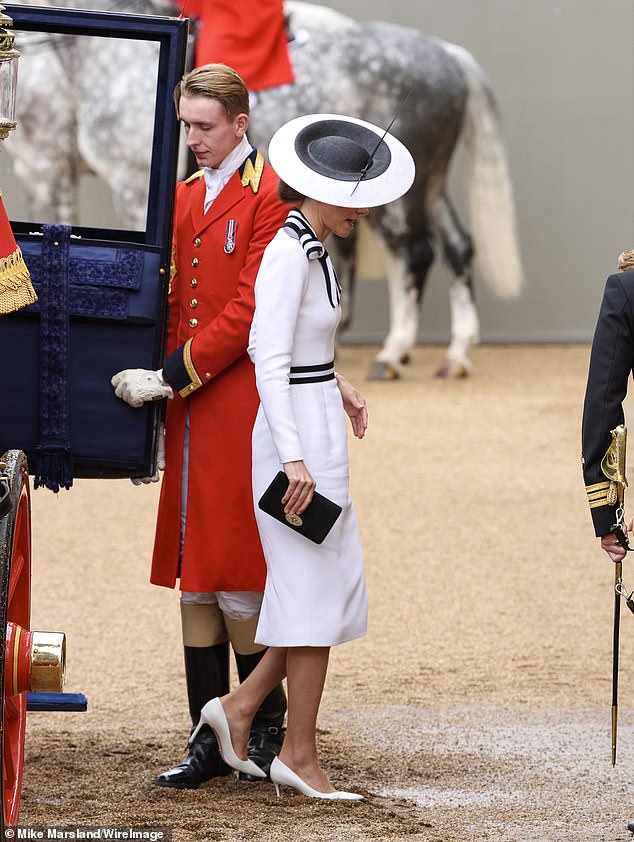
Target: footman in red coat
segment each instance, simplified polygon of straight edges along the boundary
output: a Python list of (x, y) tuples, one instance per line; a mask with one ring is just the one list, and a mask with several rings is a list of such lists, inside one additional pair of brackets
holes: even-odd
[[(240, 680), (244, 680), (264, 653), (253, 641), (265, 580), (265, 566), (253, 510), (251, 483), (251, 435), (258, 404), (253, 368), (246, 351), (254, 307), (254, 282), (264, 249), (283, 222), (287, 212), (276, 194), (277, 176), (247, 140), (249, 106), (247, 89), (239, 75), (226, 65), (206, 65), (187, 73), (175, 93), (176, 107), (187, 134), (187, 143), (202, 169), (177, 186), (170, 289), (167, 355), (161, 372), (126, 370), (112, 377), (116, 394), (133, 406), (169, 396), (165, 429), (165, 469), (160, 498), (151, 575), (151, 582), (173, 589), (179, 579), (187, 690), (192, 723), (197, 724), (202, 706), (212, 697), (224, 695), (229, 689), (229, 639), (234, 650)], [(180, 788), (197, 788), (201, 782), (228, 771), (219, 754), (215, 737), (206, 726), (198, 733), (183, 762), (158, 777), (157, 785)], [(266, 772), (280, 745), (286, 702), (281, 685), (264, 702), (255, 721), (249, 748), (249, 757)]]

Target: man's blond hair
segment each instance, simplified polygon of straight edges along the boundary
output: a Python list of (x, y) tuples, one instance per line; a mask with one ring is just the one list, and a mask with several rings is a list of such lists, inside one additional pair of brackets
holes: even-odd
[(187, 73), (177, 85), (174, 92), (174, 99), (177, 115), (179, 115), (179, 104), (182, 96), (190, 97), (201, 96), (216, 100), (220, 103), (227, 118), (231, 121), (240, 114), (249, 114), (249, 96), (247, 87), (238, 73), (227, 65), (218, 63), (200, 66)]
[(633, 249), (622, 252), (619, 256), (618, 261), (618, 270), (625, 271), (634, 268), (634, 249)]

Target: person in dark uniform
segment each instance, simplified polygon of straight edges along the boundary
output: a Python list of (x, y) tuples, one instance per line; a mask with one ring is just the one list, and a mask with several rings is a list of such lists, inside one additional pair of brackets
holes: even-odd
[[(612, 442), (611, 431), (624, 423), (623, 401), (627, 392), (628, 381), (634, 368), (634, 249), (620, 254), (618, 261), (618, 271), (607, 279), (593, 340), (584, 405), (582, 428), (582, 460), (584, 477), (595, 533), (600, 540), (601, 547), (615, 564), (623, 559), (628, 551), (617, 540), (614, 527), (623, 516), (610, 494), (610, 483), (602, 468), (602, 462)], [(632, 532), (634, 521), (627, 524), (624, 519), (619, 523), (626, 536)], [(634, 833), (634, 821), (630, 821), (627, 828)]]
[[(610, 499), (610, 482), (602, 470), (602, 461), (611, 443), (611, 431), (624, 422), (623, 401), (627, 392), (628, 381), (634, 367), (634, 250), (621, 253), (618, 262), (619, 271), (607, 279), (593, 340), (584, 405), (582, 428), (582, 459), (585, 484), (596, 536), (600, 538), (601, 546), (614, 562), (621, 560), (627, 551), (618, 544), (613, 528), (617, 520), (617, 503)], [(627, 533), (627, 524), (623, 523), (622, 528)]]
[[(176, 187), (167, 354), (161, 372), (128, 369), (112, 377), (116, 395), (134, 407), (146, 401), (169, 397), (165, 429), (165, 467), (159, 505), (151, 577), (152, 583), (172, 588), (179, 579), (186, 680), (190, 714), (194, 725), (206, 701), (229, 690), (229, 638), (234, 651), (240, 681), (249, 675), (266, 650), (254, 641), (266, 572), (251, 496), (251, 433), (259, 403), (252, 364), (246, 352), (254, 305), (254, 283), (264, 249), (286, 217), (286, 208), (276, 195), (277, 175), (247, 140), (249, 94), (241, 77), (227, 65), (213, 64), (194, 69), (183, 78), (175, 93), (177, 112), (185, 127), (188, 145), (202, 169)], [(157, 777), (158, 786), (194, 789), (202, 782), (229, 771), (219, 755), (216, 739), (208, 727), (199, 730), (184, 761)], [(279, 684), (264, 702), (255, 719), (249, 753), (255, 764), (266, 772), (281, 743), (287, 698)]]

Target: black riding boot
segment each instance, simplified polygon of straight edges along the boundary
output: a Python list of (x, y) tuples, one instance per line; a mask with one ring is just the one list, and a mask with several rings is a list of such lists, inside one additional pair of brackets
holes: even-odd
[[(272, 759), (279, 754), (282, 745), (284, 734), (283, 725), (287, 707), (286, 697), (282, 684), (278, 684), (264, 700), (253, 719), (248, 746), (248, 757), (268, 775)], [(240, 683), (249, 675), (263, 656), (266, 650), (249, 655), (240, 655), (234, 652), (236, 661)], [(259, 779), (242, 773), (239, 776), (240, 780), (254, 781)]]
[[(185, 669), (189, 708), (193, 727), (198, 724), (201, 708), (212, 698), (226, 694), (229, 690), (229, 647), (227, 642), (215, 646), (205, 647), (184, 647)], [(197, 789), (201, 783), (215, 777), (228, 774), (230, 770), (222, 760), (219, 753), (216, 737), (208, 726), (204, 725), (199, 731), (186, 756), (181, 763), (160, 775), (154, 783), (158, 786), (186, 789)]]

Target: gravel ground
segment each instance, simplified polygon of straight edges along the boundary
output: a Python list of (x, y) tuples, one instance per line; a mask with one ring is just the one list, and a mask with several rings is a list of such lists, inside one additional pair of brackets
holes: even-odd
[[(158, 489), (119, 481), (79, 481), (68, 494), (33, 493), (33, 628), (64, 630), (68, 637), (67, 690), (86, 693), (90, 709), (82, 714), (29, 713), (21, 817), (22, 827), (95, 825), (168, 827), (176, 840), (369, 840), (422, 840), (426, 842), (628, 840), (627, 820), (634, 819), (634, 668), (634, 619), (625, 608), (622, 617), (619, 756), (614, 770), (610, 761), (612, 568), (593, 537), (579, 465), (579, 427), (589, 348), (585, 346), (496, 347), (474, 349), (474, 375), (465, 381), (439, 381), (432, 377), (443, 356), (440, 348), (417, 348), (403, 381), (364, 384), (375, 348), (341, 348), (337, 367), (364, 389), (370, 408), (370, 430), (365, 442), (351, 441), (353, 494), (363, 533), (370, 600), (370, 633), (365, 639), (334, 649), (319, 724), (320, 751), (334, 784), (366, 793), (365, 803), (323, 804), (286, 791), (278, 802), (270, 783), (239, 784), (226, 777), (194, 791), (176, 792), (153, 787), (153, 778), (183, 755), (188, 727), (176, 592), (149, 586), (148, 573)], [(634, 576), (624, 564), (624, 579), (634, 589)]]

